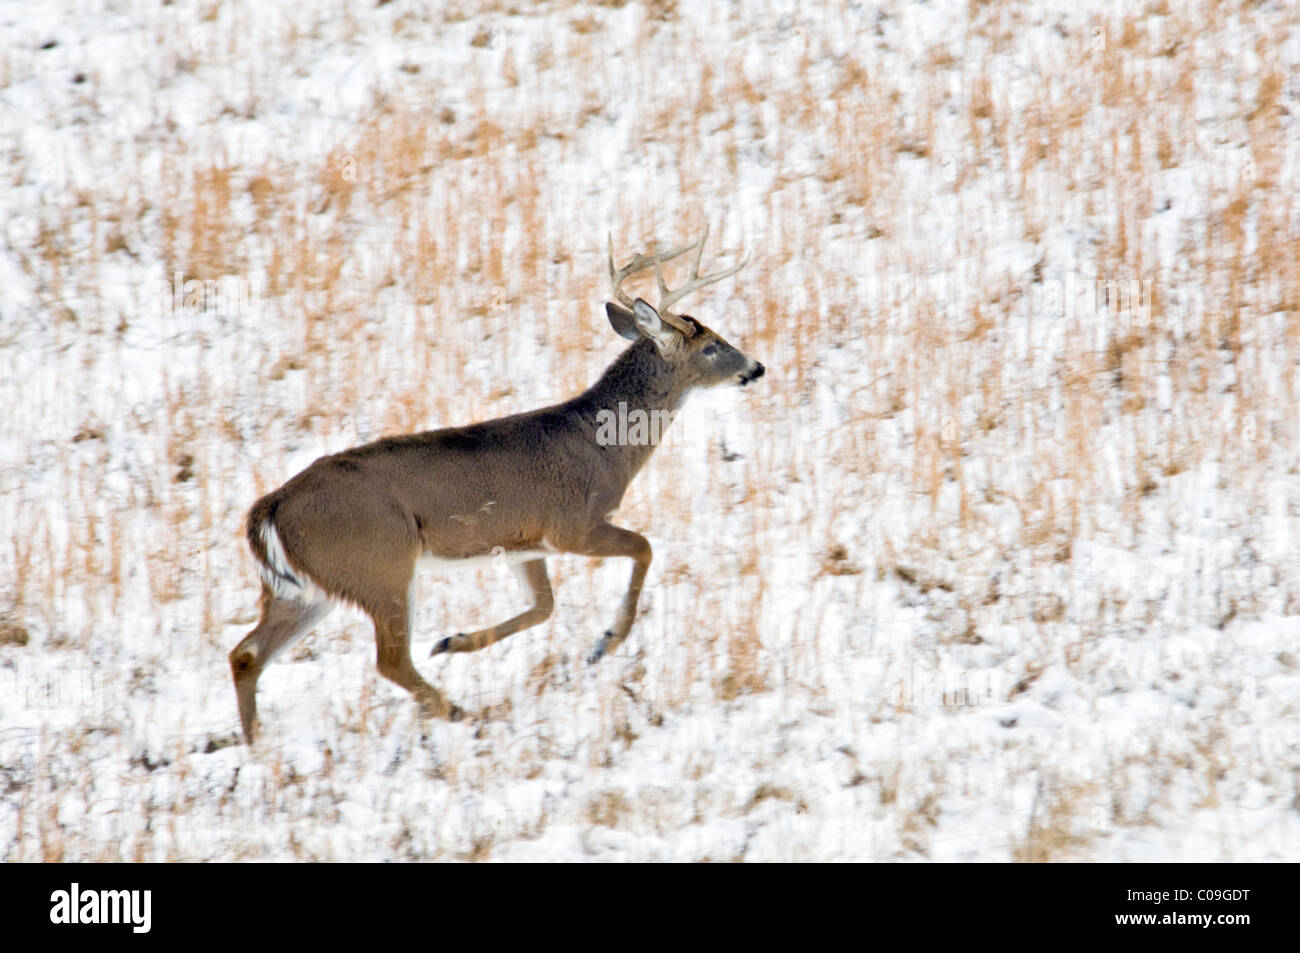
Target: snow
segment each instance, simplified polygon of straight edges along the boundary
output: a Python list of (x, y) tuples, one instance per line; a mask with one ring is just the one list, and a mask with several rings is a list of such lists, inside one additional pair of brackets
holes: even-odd
[[(0, 0), (0, 652), (0, 858), (34, 860), (1300, 860), (1300, 425), (1298, 415), (1300, 18), (1291, 4), (913, 3), (425, 3)], [(749, 267), (691, 301), (691, 312), (769, 369), (754, 386), (693, 395), (617, 517), (650, 539), (656, 555), (632, 637), (596, 667), (581, 661), (616, 611), (629, 566), (562, 555), (549, 560), (558, 603), (550, 621), (480, 653), (425, 658), (436, 639), (514, 614), (525, 596), (501, 566), (419, 577), (413, 656), (428, 679), (476, 716), (460, 724), (423, 720), (410, 697), (378, 676), (368, 619), (353, 609), (335, 612), (261, 678), (259, 746), (233, 744), (239, 723), (226, 655), (256, 621), (257, 576), (242, 537), (247, 507), (320, 455), (377, 437), (529, 410), (585, 388), (625, 345), (605, 323), (607, 233), (621, 258), (656, 242), (688, 240), (710, 223), (706, 268), (753, 251)], [(1107, 308), (1106, 282), (1140, 290), (1127, 306)]]

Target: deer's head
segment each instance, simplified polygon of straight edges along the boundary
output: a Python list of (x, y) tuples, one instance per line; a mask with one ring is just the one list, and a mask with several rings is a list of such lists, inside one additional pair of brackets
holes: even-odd
[[(700, 260), (708, 233), (707, 227), (700, 239), (693, 244), (649, 256), (638, 254), (620, 270), (614, 266), (611, 241), (609, 267), (613, 290), (620, 303), (607, 303), (606, 310), (611, 325), (618, 334), (630, 340), (648, 339), (685, 389), (714, 386), (731, 381), (743, 386), (763, 376), (766, 370), (762, 364), (750, 358), (693, 317), (672, 312), (670, 307), (692, 292), (736, 273), (747, 264), (747, 259), (728, 269), (706, 276), (699, 275)], [(622, 284), (629, 276), (654, 266), (660, 293), (658, 308), (640, 298), (633, 300), (622, 289)], [(676, 289), (669, 289), (664, 281), (662, 263), (693, 250), (697, 252), (691, 276)]]

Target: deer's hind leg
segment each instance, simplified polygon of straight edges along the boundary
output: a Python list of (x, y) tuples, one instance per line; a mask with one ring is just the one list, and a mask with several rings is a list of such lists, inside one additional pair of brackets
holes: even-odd
[(243, 731), (250, 745), (255, 737), (257, 683), (261, 673), (274, 659), (304, 637), (331, 610), (331, 602), (321, 594), (313, 601), (290, 599), (278, 595), (264, 582), (261, 596), (262, 614), (258, 624), (232, 651), (229, 656)]
[(383, 495), (358, 491), (348, 500), (357, 512), (347, 514), (347, 532), (338, 531), (339, 518), (330, 511), (314, 511), (303, 515), (319, 524), (314, 536), (318, 544), (315, 549), (302, 555), (303, 569), (341, 599), (357, 605), (370, 616), (375, 629), (377, 666), (381, 675), (411, 693), (427, 714), (456, 719), (462, 712), (422, 677), (413, 664), (410, 647), (416, 564), (421, 551), (417, 522), (397, 502)]

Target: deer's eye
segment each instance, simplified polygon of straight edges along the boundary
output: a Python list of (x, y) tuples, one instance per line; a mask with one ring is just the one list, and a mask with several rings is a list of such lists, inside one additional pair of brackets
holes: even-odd
[(701, 350), (705, 357), (712, 357), (716, 355), (717, 351), (716, 345), (710, 344)]

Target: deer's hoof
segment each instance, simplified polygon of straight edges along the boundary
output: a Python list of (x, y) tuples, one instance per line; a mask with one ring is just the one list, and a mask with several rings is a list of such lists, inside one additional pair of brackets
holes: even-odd
[(463, 634), (459, 633), (455, 635), (442, 638), (435, 643), (430, 653), (429, 658), (434, 656), (450, 652), (452, 644), (455, 639), (463, 638)]
[(587, 664), (591, 665), (600, 661), (605, 655), (609, 644), (613, 637), (609, 631), (606, 631), (593, 649), (586, 657)]
[(438, 695), (429, 696), (416, 698), (421, 716), (425, 718), (441, 719), (454, 722), (462, 721), (466, 718), (468, 713), (459, 706)]

